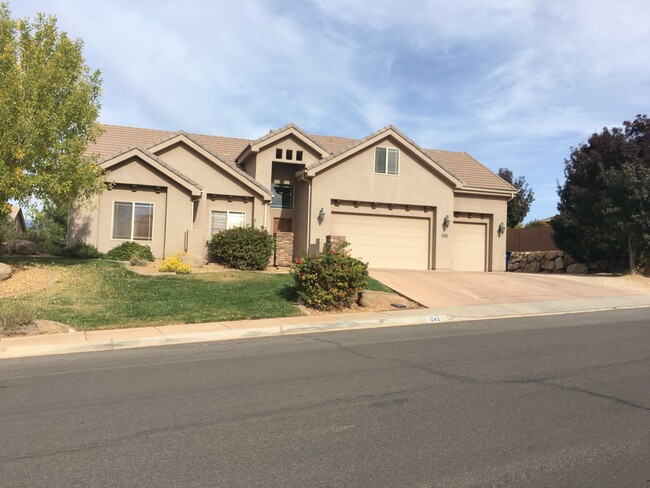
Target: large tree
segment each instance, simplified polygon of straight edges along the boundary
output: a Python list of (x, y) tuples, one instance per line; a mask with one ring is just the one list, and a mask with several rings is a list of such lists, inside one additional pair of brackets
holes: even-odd
[(91, 198), (102, 190), (103, 172), (96, 164), (96, 158), (85, 153), (88, 143), (96, 141), (101, 129), (97, 122), (100, 106), (100, 71), (89, 71), (82, 55), (83, 41), (69, 38), (67, 34), (59, 31), (54, 17), (38, 14), (32, 23), (28, 19), (13, 20), (6, 3), (0, 3), (0, 203), (11, 199), (26, 204), (35, 199), (46, 200), (63, 205)]
[(531, 205), (534, 200), (534, 192), (529, 187), (524, 176), (514, 177), (513, 172), (507, 168), (499, 168), (498, 175), (517, 189), (515, 196), (508, 202), (507, 209), (507, 222), (508, 228), (514, 228), (520, 225), (530, 210)]
[(579, 260), (587, 262), (628, 257), (630, 273), (634, 271), (638, 259), (650, 253), (650, 120), (644, 115), (638, 115), (633, 122), (625, 121), (622, 128), (604, 129), (599, 133), (593, 133), (586, 143), (572, 149), (570, 156), (565, 161), (565, 183), (558, 187), (559, 202), (558, 206), (559, 214), (552, 222), (557, 245)]

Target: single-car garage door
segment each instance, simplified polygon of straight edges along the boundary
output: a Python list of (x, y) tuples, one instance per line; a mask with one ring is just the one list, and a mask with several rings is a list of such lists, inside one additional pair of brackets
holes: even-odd
[(452, 269), (458, 271), (485, 271), (486, 249), (486, 224), (479, 224), (454, 222), (453, 227)]
[(429, 259), (429, 220), (425, 218), (398, 217), (364, 214), (332, 213), (331, 234), (344, 236), (350, 244), (351, 254), (375, 268), (428, 269)]

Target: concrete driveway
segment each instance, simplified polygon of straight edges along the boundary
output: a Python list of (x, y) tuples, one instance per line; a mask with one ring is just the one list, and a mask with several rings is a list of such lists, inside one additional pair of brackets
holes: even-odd
[(577, 277), (569, 277), (563, 275), (510, 273), (500, 272), (484, 273), (476, 272), (422, 271), (383, 269), (370, 269), (370, 275), (395, 291), (429, 308), (453, 307), (559, 301), (621, 297), (633, 295), (646, 295), (648, 291), (624, 289), (588, 283), (588, 278), (583, 282)]

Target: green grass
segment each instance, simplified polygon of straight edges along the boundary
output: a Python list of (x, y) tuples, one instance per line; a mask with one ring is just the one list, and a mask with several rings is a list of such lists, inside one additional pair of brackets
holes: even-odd
[(53, 270), (59, 278), (58, 282), (44, 290), (14, 298), (1, 298), (0, 303), (30, 305), (37, 318), (58, 321), (81, 330), (234, 320), (292, 316), (302, 314), (295, 304), (296, 300), (295, 291), (291, 277), (285, 274), (267, 274), (252, 272), (211, 273), (177, 276), (144, 276), (136, 274), (119, 263), (104, 261), (73, 259), (22, 258), (10, 260), (24, 264), (37, 264)]
[(394, 290), (391, 289), (380, 282), (370, 277), (368, 277), (367, 284), (367, 290), (394, 293)]

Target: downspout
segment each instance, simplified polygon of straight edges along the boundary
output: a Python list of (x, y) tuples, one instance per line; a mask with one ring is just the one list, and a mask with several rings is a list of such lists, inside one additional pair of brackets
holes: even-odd
[(309, 255), (309, 249), (311, 241), (311, 218), (312, 196), (312, 188), (311, 181), (305, 178), (306, 171), (302, 171), (300, 174), (300, 179), (308, 184), (308, 207), (307, 230), (307, 247), (306, 251)]

